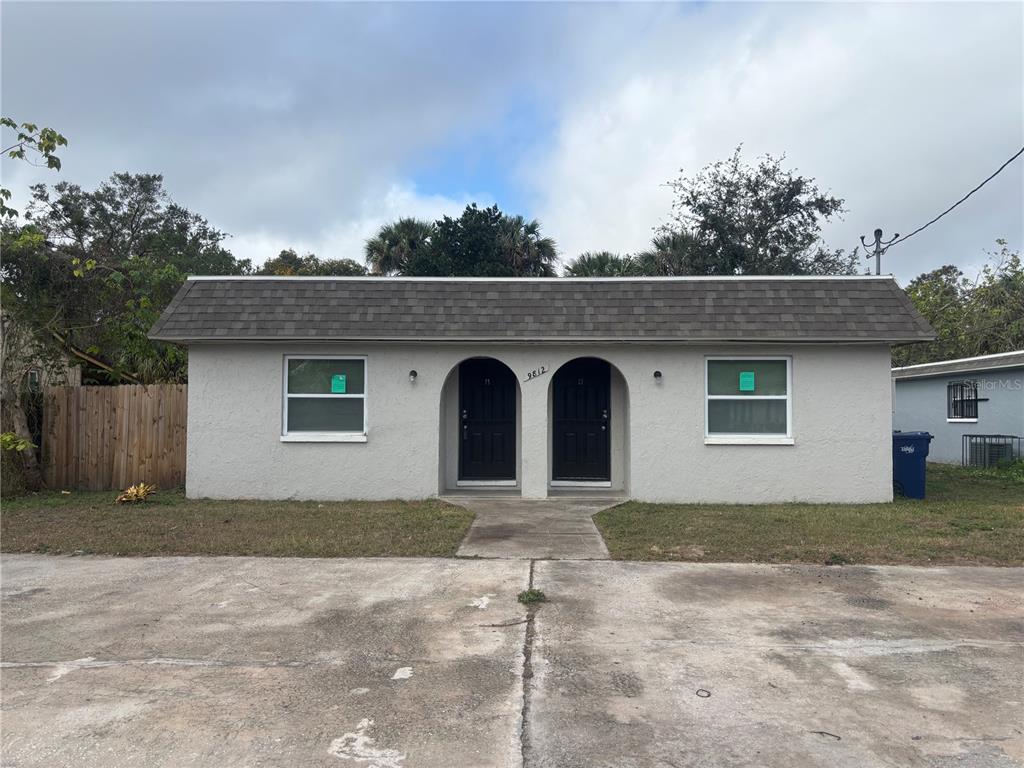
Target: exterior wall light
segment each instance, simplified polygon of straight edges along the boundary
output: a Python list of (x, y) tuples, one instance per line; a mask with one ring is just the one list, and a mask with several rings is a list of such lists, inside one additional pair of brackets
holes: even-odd
[(418, 372), (414, 369), (409, 371), (409, 381), (413, 383), (417, 380)]
[(655, 370), (653, 374), (655, 380), (659, 382), (661, 381), (662, 377), (662, 372), (659, 370)]

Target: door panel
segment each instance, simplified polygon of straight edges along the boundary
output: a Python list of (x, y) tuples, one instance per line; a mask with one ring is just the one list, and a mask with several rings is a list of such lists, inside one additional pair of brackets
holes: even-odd
[(563, 481), (610, 481), (610, 367), (607, 362), (590, 357), (569, 362), (557, 371), (553, 380), (553, 479)]
[(460, 423), (459, 480), (514, 480), (516, 476), (516, 397), (517, 385), (513, 373), (502, 363), (489, 359), (472, 359), (461, 363), (459, 374)]

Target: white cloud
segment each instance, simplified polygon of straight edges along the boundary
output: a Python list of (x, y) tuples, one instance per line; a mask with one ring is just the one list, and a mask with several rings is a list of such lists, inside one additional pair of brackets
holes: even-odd
[[(554, 28), (533, 26), (533, 17), (510, 7), (313, 3), (69, 4), (55, 16), (49, 8), (28, 3), (1, 3), (4, 113), (58, 128), (70, 138), (60, 175), (4, 159), (4, 176), (19, 201), (27, 195), (27, 183), (70, 181), (90, 190), (117, 171), (162, 173), (170, 197), (234, 236), (229, 243), (236, 254), (260, 262), (286, 247), (312, 250), (324, 258), (361, 258), (363, 239), (383, 221), (402, 215), (433, 216), (457, 211), (465, 202), (456, 184), (419, 193), (409, 180), (432, 151), (484, 131), (506, 112), (507, 96), (544, 67), (532, 51), (553, 49), (543, 38), (558, 36)], [(33, 34), (43, 24), (47, 35)]]
[[(832, 246), (850, 248), (875, 227), (905, 231), (928, 220), (992, 171), (1022, 143), (1024, 127), (1024, 4), (885, 3), (489, 4), (74, 3), (55, 16), (47, 3), (1, 3), (4, 113), (59, 128), (71, 139), (60, 175), (4, 160), (4, 181), (22, 204), (30, 182), (68, 180), (92, 189), (113, 171), (162, 172), (171, 197), (232, 234), (231, 248), (259, 263), (287, 246), (327, 258), (361, 258), (363, 242), (380, 223), (404, 215), (433, 216), (456, 212), (471, 198), (538, 218), (568, 257), (590, 249), (639, 251), (668, 213), (671, 196), (663, 184), (682, 167), (692, 172), (744, 143), (747, 155), (787, 153), (790, 164), (847, 200), (848, 218), (825, 232)], [(887, 264), (903, 278), (948, 262), (971, 268), (999, 235), (1022, 247), (1024, 162), (1020, 161), (947, 219), (892, 252)], [(499, 155), (471, 184), (491, 193), (473, 197), (444, 175), (448, 163)], [(413, 188), (433, 158), (432, 189)]]
[[(563, 105), (558, 131), (532, 182), (539, 216), (569, 257), (585, 250), (635, 251), (646, 247), (653, 227), (665, 220), (672, 197), (663, 185), (681, 166), (690, 171), (728, 155), (742, 141), (746, 156), (787, 153), (789, 163), (847, 201), (848, 217), (825, 230), (832, 246), (849, 248), (876, 226), (906, 232), (932, 217), (985, 177), (1020, 146), (1024, 123), (1022, 65), (1022, 6), (920, 4), (772, 5), (737, 14), (734, 6), (713, 6), (702, 12), (662, 19), (639, 53), (633, 49), (592, 64), (576, 94)], [(944, 263), (977, 264), (996, 237), (1007, 237), (1019, 248), (1022, 243), (1022, 166), (1020, 161), (947, 220), (895, 249), (883, 267), (904, 279)], [(587, 42), (608, 52), (616, 47), (599, 38)]]
[(283, 249), (291, 248), (300, 253), (312, 252), (323, 258), (350, 258), (358, 262), (363, 263), (363, 247), (367, 239), (373, 236), (381, 225), (401, 217), (413, 217), (433, 221), (444, 215), (458, 215), (469, 202), (476, 200), (488, 205), (489, 197), (484, 194), (457, 199), (420, 193), (409, 182), (394, 182), (379, 194), (363, 199), (357, 212), (333, 223), (328, 227), (310, 237), (297, 239), (283, 232), (259, 229), (232, 237), (227, 245), (237, 258), (248, 258), (257, 265), (276, 255)]

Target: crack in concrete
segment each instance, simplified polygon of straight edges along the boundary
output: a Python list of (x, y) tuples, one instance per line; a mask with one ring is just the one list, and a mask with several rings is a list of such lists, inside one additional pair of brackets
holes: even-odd
[[(522, 768), (529, 768), (530, 741), (529, 720), (533, 673), (532, 660), (533, 646), (535, 638), (535, 620), (538, 604), (532, 603), (527, 606), (527, 613), (523, 652), (522, 687), (522, 698), (520, 724), (520, 751)], [(534, 575), (535, 559), (530, 559), (528, 589), (532, 590), (534, 586)]]

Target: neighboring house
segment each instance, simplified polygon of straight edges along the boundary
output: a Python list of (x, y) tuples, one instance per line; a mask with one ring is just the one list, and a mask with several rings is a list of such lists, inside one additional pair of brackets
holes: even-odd
[(189, 345), (187, 494), (192, 497), (409, 499), (466, 490), (497, 489), (531, 498), (585, 491), (672, 502), (877, 502), (892, 499), (890, 346), (932, 339), (935, 334), (891, 277), (543, 279), (217, 277), (189, 279), (151, 331), (151, 338)]
[(15, 388), (38, 391), (47, 386), (64, 385), (81, 386), (81, 368), (71, 357), (40, 345), (29, 329), (14, 324), (7, 313), (0, 313), (0, 338), (2, 342), (3, 374), (6, 381)]
[(81, 386), (81, 369), (79, 365), (73, 364), (69, 358), (64, 358), (61, 363), (48, 366), (39, 361), (33, 361), (25, 372), (25, 386), (34, 391), (49, 386), (63, 385), (74, 386)]
[(1024, 437), (1024, 350), (1014, 352), (893, 368), (894, 400), (893, 427), (902, 431), (929, 431), (934, 437), (930, 445), (928, 460), (945, 463), (990, 464), (1013, 455), (1020, 458), (1021, 441), (982, 436)]

